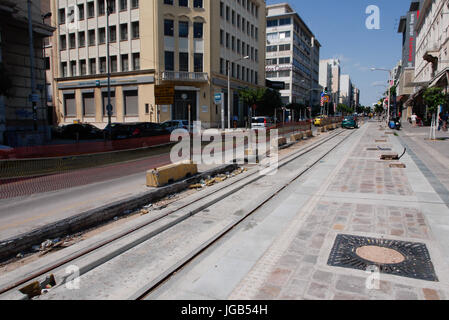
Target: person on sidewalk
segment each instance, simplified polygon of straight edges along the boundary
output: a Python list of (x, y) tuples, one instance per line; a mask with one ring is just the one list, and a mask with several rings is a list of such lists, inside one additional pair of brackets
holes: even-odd
[(442, 115), (442, 123), (443, 121), (442, 128), (445, 133), (446, 132), (448, 131), (447, 125), (449, 117), (449, 115), (447, 112)]
[(411, 117), (412, 127), (416, 127), (417, 125), (417, 115), (414, 113)]
[(438, 118), (438, 131), (440, 131), (443, 125), (443, 118), (442, 120), (443, 114), (441, 113), (439, 113)]

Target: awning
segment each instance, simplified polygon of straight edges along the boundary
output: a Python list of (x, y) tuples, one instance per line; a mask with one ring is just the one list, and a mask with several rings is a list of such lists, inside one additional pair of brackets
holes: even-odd
[(437, 76), (435, 76), (433, 80), (430, 83), (429, 87), (434, 87), (438, 85), (440, 81), (446, 81), (446, 87), (448, 83), (449, 72), (449, 68), (445, 68), (443, 71), (439, 72)]
[(410, 95), (400, 95), (402, 96), (398, 96), (396, 99), (396, 102), (405, 101), (406, 101), (409, 96)]
[(420, 89), (418, 92), (417, 92), (410, 96), (408, 100), (403, 104), (406, 106), (410, 106), (413, 101), (424, 92), (425, 88)]

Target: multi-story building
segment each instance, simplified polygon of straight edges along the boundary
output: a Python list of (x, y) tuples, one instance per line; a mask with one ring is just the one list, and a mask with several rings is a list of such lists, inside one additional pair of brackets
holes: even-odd
[(349, 75), (341, 75), (340, 78), (340, 96), (339, 103), (347, 105), (348, 107), (352, 107), (353, 105), (353, 98), (352, 96), (353, 92), (352, 87), (352, 83), (351, 79)]
[[(50, 136), (50, 129), (48, 125), (45, 101), (42, 100), (45, 92), (43, 48), (43, 39), (52, 35), (53, 29), (43, 23), (40, 10), (40, 1), (37, 0), (29, 3), (25, 0), (12, 1), (0, 0), (0, 74), (1, 78), (0, 99), (0, 144), (6, 144), (12, 146), (26, 146), (43, 144)], [(31, 22), (33, 33), (33, 48), (34, 56), (31, 56), (28, 11), (28, 5), (30, 5), (31, 15)]]
[(354, 86), (353, 85), (352, 92), (352, 106), (353, 106), (355, 111), (356, 111), (356, 107), (357, 109), (360, 105), (360, 89), (359, 89)]
[(412, 1), (409, 10), (406, 15), (401, 17), (398, 29), (398, 33), (402, 33), (402, 58), (399, 79), (397, 82), (397, 106), (402, 115), (402, 119), (405, 121), (411, 117), (412, 113), (412, 104), (411, 106), (412, 99), (408, 99), (414, 92), (415, 61), (416, 39), (416, 35), (415, 26), (418, 20), (419, 15), (420, 3), (419, 1)]
[(415, 93), (409, 98), (413, 107), (413, 112), (417, 113), (420, 117), (426, 117), (424, 105), (422, 101), (422, 96), (423, 92), (426, 87), (440, 87), (444, 89), (447, 94), (448, 90), (449, 64), (449, 14), (448, 16), (449, 8), (447, 0), (421, 0), (418, 18), (415, 26), (416, 36), (415, 78), (414, 82), (415, 88)]
[[(113, 116), (111, 122), (126, 122), (145, 121), (160, 122), (173, 119), (187, 120), (190, 112), (191, 119), (201, 121), (205, 127), (218, 126), (221, 122), (221, 111), (219, 106), (214, 104), (214, 93), (224, 93), (226, 107), (228, 98), (227, 66), (228, 62), (231, 70), (231, 118), (237, 116), (241, 123), (248, 112), (239, 100), (238, 92), (241, 88), (263, 86), (265, 81), (265, 0), (154, 0), (150, 1), (128, 0), (109, 0), (109, 28), (107, 24), (107, 0), (52, 0), (52, 10), (57, 19), (57, 31), (53, 40), (55, 86), (54, 102), (60, 124), (78, 121), (91, 123), (103, 129), (108, 123), (107, 98), (107, 41), (109, 37)], [(175, 88), (174, 103), (169, 105), (156, 105), (155, 85), (167, 85)], [(227, 106), (224, 113), (227, 119)]]
[(318, 105), (320, 101), (319, 86), (319, 61), (321, 45), (312, 32), (297, 13), (286, 3), (267, 6), (267, 22), (266, 75), (269, 80), (286, 82), (285, 89), (281, 93), (284, 104), (299, 103), (310, 105)]
[(328, 92), (331, 97), (331, 101), (334, 105), (338, 104), (340, 96), (340, 80), (341, 72), (340, 61), (337, 59), (329, 59), (325, 60), (320, 60), (320, 84), (323, 88), (327, 88)]

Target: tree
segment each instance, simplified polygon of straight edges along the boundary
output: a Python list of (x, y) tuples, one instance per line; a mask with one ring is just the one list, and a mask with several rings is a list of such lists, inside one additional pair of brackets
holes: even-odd
[(423, 98), (428, 107), (428, 111), (432, 114), (434, 114), (438, 111), (438, 107), (441, 105), (445, 104), (447, 101), (447, 95), (443, 93), (441, 88), (434, 87), (432, 88), (427, 88), (424, 93)]
[(247, 107), (251, 107), (256, 105), (256, 109), (255, 113), (258, 115), (267, 116), (273, 115), (276, 108), (280, 108), (283, 106), (281, 96), (279, 91), (266, 88), (260, 88), (254, 89), (246, 88), (239, 91), (239, 96), (241, 100)]
[(307, 110), (308, 112), (307, 106), (303, 104), (293, 103), (292, 103), (285, 106), (286, 108), (294, 111), (294, 116), (296, 118), (292, 120), (300, 119), (299, 118), (301, 114), (304, 118), (304, 116), (308, 115)]
[(437, 114), (439, 106), (445, 104), (447, 101), (447, 95), (443, 93), (441, 88), (434, 87), (432, 88), (427, 88), (423, 95), (424, 102), (427, 104), (428, 112), (432, 114), (432, 123), (430, 131), (430, 139), (436, 139), (436, 129), (438, 125), (438, 119)]
[(342, 115), (348, 114), (352, 114), (354, 111), (354, 109), (350, 107), (349, 107), (345, 104), (338, 104), (337, 108), (337, 112), (344, 114)]

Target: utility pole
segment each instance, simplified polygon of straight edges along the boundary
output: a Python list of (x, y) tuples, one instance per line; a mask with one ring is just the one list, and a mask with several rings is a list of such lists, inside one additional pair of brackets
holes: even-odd
[(29, 45), (30, 64), (31, 84), (31, 94), (29, 98), (32, 103), (33, 115), (33, 125), (34, 131), (38, 131), (37, 106), (36, 86), (35, 69), (35, 62), (34, 41), (33, 34), (32, 17), (31, 8), (32, 4), (31, 0), (27, 0), (28, 18)]

